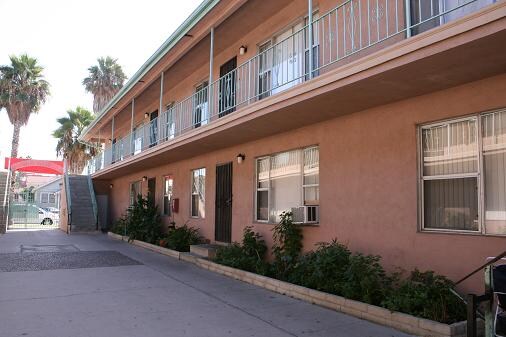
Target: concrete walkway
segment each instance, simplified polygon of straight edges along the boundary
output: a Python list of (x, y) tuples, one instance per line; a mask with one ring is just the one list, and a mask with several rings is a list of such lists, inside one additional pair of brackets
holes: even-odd
[(228, 336), (246, 337), (251, 336), (319, 336), (374, 337), (409, 336), (404, 333), (287, 297), (201, 269), (193, 265), (148, 251), (122, 242), (113, 240), (104, 235), (68, 235), (56, 231), (16, 232), (0, 236), (0, 314), (1, 320), (0, 337), (12, 337), (16, 336), (71, 337), (88, 336), (92, 337), (209, 336), (223, 337)]

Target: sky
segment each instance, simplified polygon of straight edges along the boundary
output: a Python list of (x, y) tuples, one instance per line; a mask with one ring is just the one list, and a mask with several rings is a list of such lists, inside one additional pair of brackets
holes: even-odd
[[(30, 156), (35, 159), (56, 159), (56, 141), (51, 134), (58, 127), (57, 118), (65, 116), (67, 110), (80, 106), (92, 111), (93, 96), (85, 92), (82, 81), (87, 75), (89, 67), (95, 64), (98, 57), (107, 56), (115, 57), (129, 79), (170, 35), (197, 7), (202, 0), (71, 0), (0, 0), (0, 65), (10, 64), (9, 55), (25, 53), (36, 58), (44, 68), (45, 79), (51, 84), (51, 96), (37, 114), (32, 114), (28, 124), (21, 129), (19, 153), (19, 157)], [(13, 128), (9, 121), (6, 111), (2, 110), (0, 114), (0, 158), (10, 155)]]

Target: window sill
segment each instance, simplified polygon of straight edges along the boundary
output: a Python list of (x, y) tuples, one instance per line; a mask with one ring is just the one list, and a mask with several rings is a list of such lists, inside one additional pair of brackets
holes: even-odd
[[(320, 225), (320, 223), (297, 223), (295, 224), (301, 227), (319, 227)], [(277, 223), (266, 222), (262, 221), (255, 220), (253, 223), (255, 225), (269, 225), (273, 226), (277, 224)]]
[(474, 236), (487, 237), (498, 237), (502, 238), (506, 237), (506, 234), (491, 234), (473, 231), (469, 231), (447, 230), (434, 230), (420, 229), (416, 232), (423, 234), (433, 234), (454, 235)]

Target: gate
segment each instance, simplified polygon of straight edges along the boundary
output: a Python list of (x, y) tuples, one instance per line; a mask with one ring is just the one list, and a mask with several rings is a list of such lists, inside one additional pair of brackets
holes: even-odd
[(9, 220), (7, 229), (55, 229), (59, 227), (59, 210), (55, 208), (44, 208), (39, 206), (36, 202), (33, 191), (25, 191), (20, 193), (10, 193), (9, 214)]

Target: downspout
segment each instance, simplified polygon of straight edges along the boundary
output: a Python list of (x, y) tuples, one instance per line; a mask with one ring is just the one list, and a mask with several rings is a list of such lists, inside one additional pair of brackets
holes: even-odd
[(313, 5), (312, 0), (308, 0), (308, 30), (309, 52), (309, 68), (308, 79), (311, 79), (313, 74), (313, 43), (314, 45), (313, 36)]
[(405, 11), (406, 29), (406, 37), (408, 38), (412, 36), (411, 27), (412, 23), (411, 22), (411, 0), (405, 0)]

